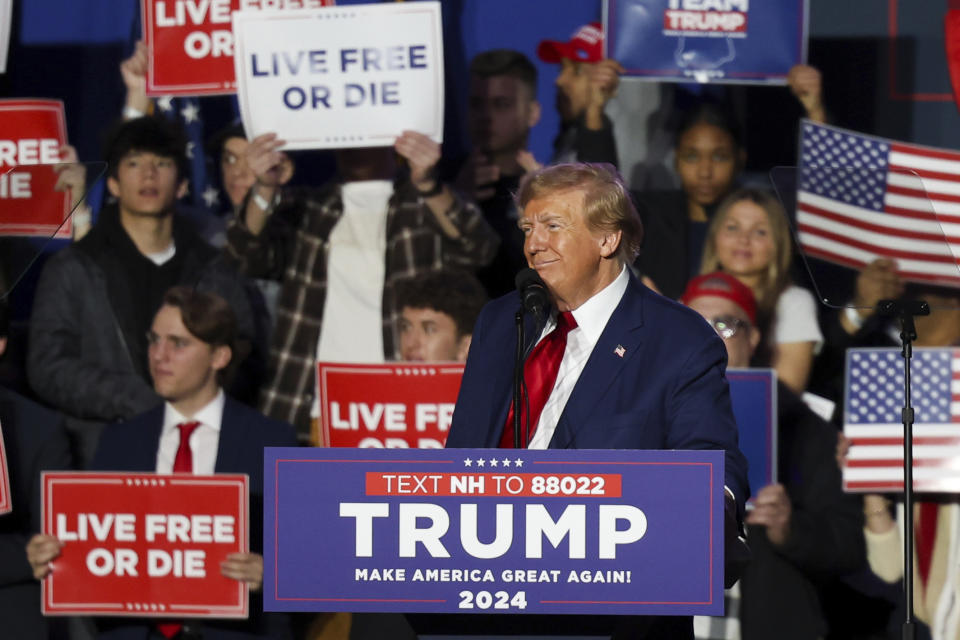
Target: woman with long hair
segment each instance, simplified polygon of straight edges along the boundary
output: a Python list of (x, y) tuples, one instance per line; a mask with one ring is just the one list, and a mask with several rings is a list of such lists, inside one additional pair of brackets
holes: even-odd
[(758, 302), (759, 322), (763, 334), (770, 337), (767, 344), (769, 363), (776, 371), (780, 380), (799, 393), (806, 387), (815, 352), (824, 341), (818, 322), (815, 298), (809, 291), (791, 284), (789, 272), (792, 258), (792, 243), (786, 215), (778, 200), (771, 193), (745, 187), (733, 192), (721, 202), (707, 229), (700, 271), (704, 274), (723, 269), (751, 288)]

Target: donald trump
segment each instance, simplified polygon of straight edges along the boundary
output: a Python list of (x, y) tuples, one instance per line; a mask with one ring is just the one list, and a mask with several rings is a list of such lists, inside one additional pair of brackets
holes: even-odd
[[(527, 176), (516, 195), (526, 261), (541, 276), (553, 305), (540, 332), (531, 317), (526, 319), (529, 355), (524, 366), (529, 403), (521, 403), (524, 431), (520, 446), (542, 449), (724, 449), (727, 503), (728, 584), (737, 577), (728, 568), (737, 540), (739, 514), (748, 492), (745, 460), (737, 446), (737, 433), (725, 377), (726, 351), (722, 341), (700, 315), (647, 289), (627, 268), (637, 255), (642, 238), (642, 224), (618, 173), (611, 165), (569, 164), (548, 167)], [(513, 447), (512, 372), (517, 341), (514, 318), (520, 302), (514, 293), (487, 304), (476, 323), (447, 447)], [(610, 621), (617, 630), (613, 637), (692, 638), (692, 620), (684, 618), (645, 618)]]

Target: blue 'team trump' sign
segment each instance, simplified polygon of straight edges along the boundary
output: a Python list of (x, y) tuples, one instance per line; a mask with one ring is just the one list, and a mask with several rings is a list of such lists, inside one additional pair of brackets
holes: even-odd
[(605, 7), (606, 56), (620, 61), (628, 75), (650, 80), (688, 82), (763, 83), (785, 84), (789, 68), (806, 60), (807, 0), (607, 0)]
[(531, 450), (461, 449), (450, 450), (270, 448), (265, 450), (264, 609), (270, 611), (344, 611), (365, 612), (719, 615), (723, 606), (723, 451)]

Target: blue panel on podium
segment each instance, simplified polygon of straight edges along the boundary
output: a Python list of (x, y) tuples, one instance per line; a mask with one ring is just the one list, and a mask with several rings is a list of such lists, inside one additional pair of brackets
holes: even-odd
[(660, 615), (723, 614), (723, 451), (501, 450), (469, 449), (447, 450), (272, 448), (265, 450), (264, 609), (270, 611), (310, 611)]
[(776, 374), (772, 369), (728, 369), (727, 374), (730, 385), (731, 402), (739, 433), (739, 446), (748, 461), (748, 478), (752, 495), (756, 494), (760, 489), (776, 481), (777, 475), (777, 437)]

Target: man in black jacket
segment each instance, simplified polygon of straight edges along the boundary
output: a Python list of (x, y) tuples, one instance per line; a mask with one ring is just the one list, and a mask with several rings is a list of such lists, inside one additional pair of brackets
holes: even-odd
[[(844, 494), (836, 458), (837, 430), (821, 419), (783, 384), (778, 384), (777, 397), (778, 481), (757, 490), (747, 519), (747, 538), (753, 556), (740, 581), (740, 637), (745, 640), (770, 638), (808, 640), (827, 637), (828, 629), (821, 600), (824, 586), (866, 565), (862, 510), (858, 496)], [(730, 368), (746, 368), (761, 337), (755, 325), (756, 306), (751, 290), (731, 276), (718, 271), (692, 279), (680, 300), (705, 317), (724, 340)], [(697, 638), (727, 637), (703, 632), (698, 628)]]
[[(41, 472), (70, 469), (72, 461), (62, 417), (0, 385), (0, 446), (5, 454), (0, 456), (0, 467), (5, 457), (10, 485), (9, 491), (11, 511), (0, 515), (0, 618), (4, 621), (1, 636), (13, 638), (33, 638), (64, 637), (66, 619), (46, 618), (41, 614), (40, 590), (24, 552), (24, 548), (30, 536), (41, 527)], [(0, 357), (7, 348), (9, 311), (6, 299), (0, 299)]]
[(147, 330), (166, 290), (175, 284), (185, 284), (217, 292), (229, 301), (240, 321), (248, 353), (255, 334), (255, 324), (242, 280), (219, 259), (219, 253), (203, 241), (187, 222), (175, 214), (176, 200), (187, 192), (185, 138), (177, 126), (159, 118), (144, 117), (125, 122), (115, 130), (107, 146), (108, 190), (117, 202), (104, 206), (90, 234), (50, 259), (41, 275), (31, 319), (27, 365), (28, 380), (35, 393), (45, 402), (68, 415), (67, 426), (83, 466), (90, 461), (104, 423), (128, 418), (161, 403), (151, 386), (147, 366)]

